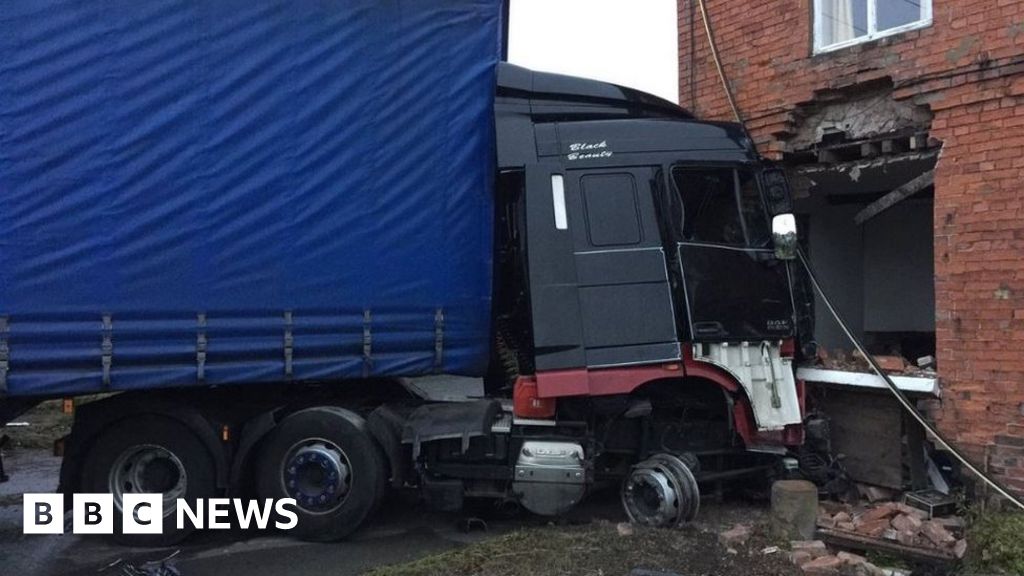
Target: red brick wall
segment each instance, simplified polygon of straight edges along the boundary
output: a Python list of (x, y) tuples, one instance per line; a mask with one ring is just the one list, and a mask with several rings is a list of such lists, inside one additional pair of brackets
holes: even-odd
[[(895, 98), (929, 106), (934, 113), (931, 135), (944, 143), (935, 178), (935, 276), (938, 362), (945, 395), (937, 415), (940, 427), (978, 463), (986, 462), (1010, 488), (1024, 495), (1024, 199), (1024, 0), (935, 0), (931, 27), (812, 57), (812, 0), (706, 0), (722, 59), (749, 129), (765, 155), (776, 156), (785, 148), (784, 135), (794, 127), (796, 105), (813, 101), (816, 90), (845, 88), (886, 77), (893, 79)], [(691, 30), (691, 0), (679, 0), (680, 102), (705, 118), (732, 119), (706, 40), (698, 10)]]

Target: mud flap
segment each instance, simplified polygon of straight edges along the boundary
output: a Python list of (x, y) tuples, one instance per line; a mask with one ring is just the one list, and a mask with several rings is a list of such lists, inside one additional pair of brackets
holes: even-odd
[(413, 445), (413, 460), (419, 458), (421, 443), (444, 439), (461, 439), (463, 452), (469, 449), (470, 438), (490, 435), (492, 424), (502, 408), (497, 400), (479, 400), (468, 402), (442, 403), (426, 404), (417, 408), (406, 421), (402, 433), (402, 443)]

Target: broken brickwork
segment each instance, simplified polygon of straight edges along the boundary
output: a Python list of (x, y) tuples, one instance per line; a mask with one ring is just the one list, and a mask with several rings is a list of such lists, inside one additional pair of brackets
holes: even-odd
[[(808, 138), (808, 128), (820, 131), (815, 135), (827, 139), (837, 100), (882, 98), (873, 113), (882, 109), (912, 130), (922, 123), (932, 145), (942, 144), (934, 175), (934, 243), (936, 352), (943, 389), (942, 407), (935, 413), (940, 428), (977, 462), (987, 464), (1009, 488), (1024, 495), (1024, 246), (1024, 3), (1017, 0), (934, 1), (931, 26), (819, 55), (812, 55), (812, 0), (706, 0), (724, 66), (749, 129), (764, 154), (780, 159), (805, 152), (815, 138)], [(713, 62), (696, 1), (679, 0), (680, 103), (706, 119), (733, 119)]]

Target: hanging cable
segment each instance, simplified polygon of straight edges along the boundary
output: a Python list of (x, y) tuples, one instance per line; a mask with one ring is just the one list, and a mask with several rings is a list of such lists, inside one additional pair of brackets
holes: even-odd
[[(950, 453), (966, 468), (999, 494), (1024, 511), (1024, 503), (1012, 494), (986, 473), (973, 464), (932, 426), (928, 423), (916, 408), (883, 370), (851, 331), (840, 316), (821, 286), (802, 250), (798, 247), (798, 258), (806, 271), (812, 285), (844, 333), (868, 362), (874, 372), (881, 377), (889, 390), (896, 398), (899, 403), (932, 437), (939, 445)], [(718, 52), (710, 19), (708, 15), (704, 0), (697, 0), (707, 36), (712, 56), (729, 103), (737, 122), (746, 130), (744, 121), (734, 97)], [(751, 144), (756, 149), (756, 145), (751, 137)]]
[(1024, 510), (1024, 502), (1014, 496), (986, 473), (975, 466), (955, 447), (949, 442), (933, 427), (929, 424), (903, 392), (899, 389), (888, 375), (882, 370), (873, 356), (869, 354), (863, 345), (847, 326), (820, 285), (802, 249), (798, 248), (798, 257), (804, 268), (813, 287), (843, 332), (869, 364), (874, 372), (881, 377), (890, 391), (902, 406), (934, 439), (941, 447), (948, 451), (969, 470), (1002, 496), (1018, 507)]
[(698, 115), (697, 105), (696, 86), (697, 78), (694, 63), (696, 59), (696, 30), (695, 26), (696, 12), (696, 7), (693, 0), (689, 1), (689, 14), (688, 18), (689, 36), (690, 41), (688, 59), (689, 57), (688, 68), (690, 99), (689, 105), (692, 113), (696, 116)]
[(728, 82), (718, 51), (714, 36), (713, 29), (705, 4), (705, 0), (697, 0), (708, 41), (713, 60), (715, 64), (730, 106), (731, 107), (737, 122), (745, 127), (745, 123), (735, 100), (731, 87)]

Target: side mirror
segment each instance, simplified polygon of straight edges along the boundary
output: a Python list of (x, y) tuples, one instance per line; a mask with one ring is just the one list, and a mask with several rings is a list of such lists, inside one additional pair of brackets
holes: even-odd
[(793, 209), (789, 184), (784, 170), (777, 168), (767, 168), (762, 173), (765, 198), (769, 210), (772, 215), (778, 215), (791, 213)]
[(772, 222), (772, 232), (775, 255), (777, 259), (784, 260), (792, 260), (796, 258), (798, 242), (797, 235), (797, 228), (795, 216), (791, 213), (774, 215)]

